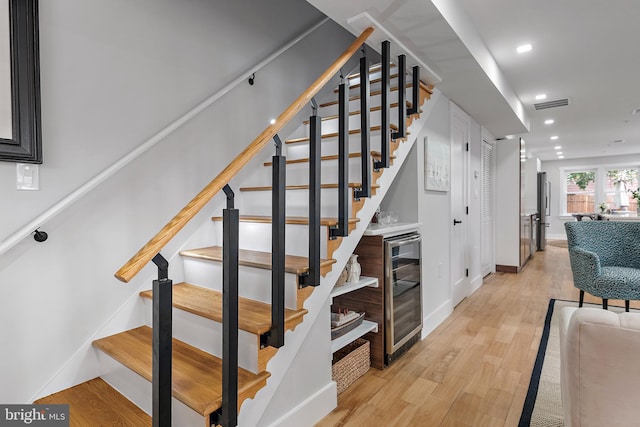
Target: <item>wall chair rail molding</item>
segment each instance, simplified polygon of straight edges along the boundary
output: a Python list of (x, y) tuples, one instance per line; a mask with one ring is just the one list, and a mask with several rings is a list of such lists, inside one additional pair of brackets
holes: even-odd
[(42, 150), (40, 112), (40, 91), (38, 17), (38, 0), (0, 0), (0, 160), (27, 163), (42, 163)]

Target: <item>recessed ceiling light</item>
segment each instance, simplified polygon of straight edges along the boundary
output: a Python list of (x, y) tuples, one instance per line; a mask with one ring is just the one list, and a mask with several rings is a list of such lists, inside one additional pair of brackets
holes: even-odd
[(559, 137), (556, 135), (552, 136), (549, 138), (552, 140), (557, 140)]
[(536, 101), (537, 100), (541, 100), (546, 99), (547, 95), (545, 94), (539, 94), (535, 96)]
[(562, 151), (558, 151), (557, 154), (558, 155), (560, 156), (564, 153)]
[(554, 120), (552, 119), (548, 119), (544, 121), (545, 126), (546, 125), (549, 125), (554, 123)]
[(514, 139), (514, 135), (507, 135), (504, 137), (508, 140)]
[(276, 120), (277, 119), (271, 119), (270, 122), (270, 124), (275, 124)]
[(558, 156), (558, 159), (564, 159), (564, 156)]
[(528, 52), (532, 50), (532, 45), (530, 44), (525, 44), (517, 47), (517, 52), (519, 53), (523, 53)]
[(559, 150), (563, 147), (560, 146), (555, 146), (554, 149)]

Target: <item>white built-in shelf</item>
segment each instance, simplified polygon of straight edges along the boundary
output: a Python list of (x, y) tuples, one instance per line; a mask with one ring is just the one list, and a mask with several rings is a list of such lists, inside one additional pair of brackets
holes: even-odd
[(331, 347), (332, 354), (333, 353), (354, 341), (369, 332), (374, 332), (374, 333), (378, 331), (378, 324), (374, 322), (363, 320), (362, 324), (356, 328), (350, 331), (336, 339), (332, 340)]
[(359, 282), (350, 283), (346, 283), (342, 285), (334, 287), (331, 293), (331, 298), (365, 287), (369, 287), (378, 288), (378, 282), (377, 278), (361, 276)]
[[(332, 353), (340, 349), (369, 332), (378, 332), (378, 324), (371, 321), (363, 320), (362, 324), (338, 338), (332, 341)], [(368, 287), (378, 288), (378, 282), (377, 278), (361, 276), (359, 281), (354, 283), (346, 283), (339, 286), (335, 286), (331, 293), (331, 298), (348, 293), (361, 288)]]

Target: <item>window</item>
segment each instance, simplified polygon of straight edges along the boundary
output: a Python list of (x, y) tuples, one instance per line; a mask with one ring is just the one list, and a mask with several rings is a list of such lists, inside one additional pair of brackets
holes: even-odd
[(605, 186), (604, 193), (605, 197), (604, 199), (609, 209), (637, 211), (637, 200), (631, 197), (629, 191), (638, 189), (638, 169), (613, 169), (609, 168), (606, 172)]
[(578, 171), (568, 171), (565, 173), (566, 183), (565, 187), (566, 201), (565, 210), (566, 214), (592, 212), (595, 210), (595, 188), (596, 170), (580, 170)]
[(639, 181), (640, 165), (609, 165), (594, 168), (560, 169), (560, 176), (564, 177), (562, 194), (564, 198), (563, 204), (564, 212), (560, 215), (569, 215), (575, 213), (584, 213), (606, 211), (614, 212), (637, 211), (637, 200), (631, 197), (631, 191), (639, 189)]

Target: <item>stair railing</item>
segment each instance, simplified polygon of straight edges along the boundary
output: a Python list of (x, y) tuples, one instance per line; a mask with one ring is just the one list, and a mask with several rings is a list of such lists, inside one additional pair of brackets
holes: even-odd
[(225, 427), (237, 426), (238, 409), (238, 283), (239, 247), (238, 243), (239, 233), (239, 211), (234, 208), (234, 194), (228, 184), (223, 189), (227, 197), (227, 208), (223, 210), (223, 326), (222, 383), (222, 405), (220, 409), (212, 414), (210, 418), (210, 424), (219, 425)]
[(273, 138), (276, 146), (276, 153), (272, 158), (272, 291), (271, 300), (272, 326), (262, 345), (278, 348), (284, 346), (285, 320), (285, 245), (286, 197), (286, 157), (282, 155), (282, 142), (277, 134)]
[(420, 109), (419, 101), (420, 83), (420, 70), (419, 66), (414, 66), (412, 69), (412, 103), (411, 108), (407, 110), (407, 115), (411, 116), (419, 113)]
[(406, 56), (402, 53), (398, 58), (397, 75), (398, 73), (398, 130), (399, 131), (392, 133), (392, 139), (395, 140), (406, 138), (406, 119), (407, 115), (406, 100)]
[(349, 192), (348, 186), (349, 170), (349, 147), (348, 142), (349, 128), (349, 104), (348, 95), (349, 89), (348, 80), (342, 79), (338, 92), (338, 223), (336, 228), (330, 229), (330, 238), (334, 238), (348, 236), (349, 231), (348, 226)]
[(384, 168), (388, 168), (390, 164), (390, 127), (389, 123), (390, 107), (390, 42), (387, 40), (382, 43), (381, 72), (381, 156), (381, 160), (374, 162), (374, 169), (378, 170)]
[[(208, 184), (168, 223), (115, 273), (115, 277), (124, 282), (128, 282), (145, 266), (152, 260), (158, 265), (158, 280), (154, 280), (153, 378), (153, 427), (171, 426), (171, 368), (172, 364), (171, 335), (171, 282), (168, 278), (168, 263), (160, 253), (167, 243), (217, 194), (223, 189), (227, 196), (227, 208), (223, 213), (223, 385), (222, 407), (218, 412), (211, 414), (211, 422), (226, 427), (236, 426), (238, 409), (238, 254), (238, 211), (233, 208), (233, 193), (228, 185), (229, 181), (292, 119), (329, 81), (358, 50), (375, 29), (369, 26), (291, 105)], [(310, 240), (309, 278), (306, 283), (316, 286), (320, 284), (320, 146), (321, 142), (320, 119), (315, 113), (313, 117), (315, 139), (310, 168), (310, 216), (309, 220)], [(367, 99), (366, 114), (368, 122), (368, 80), (367, 76)], [(369, 129), (367, 122), (367, 139)], [(279, 295), (285, 296), (283, 290)]]
[(370, 90), (369, 67), (367, 58), (364, 56), (360, 58), (360, 72), (359, 76), (360, 84), (360, 107), (361, 129), (361, 189), (354, 189), (354, 199), (367, 198), (371, 196), (371, 175), (370, 130)]

